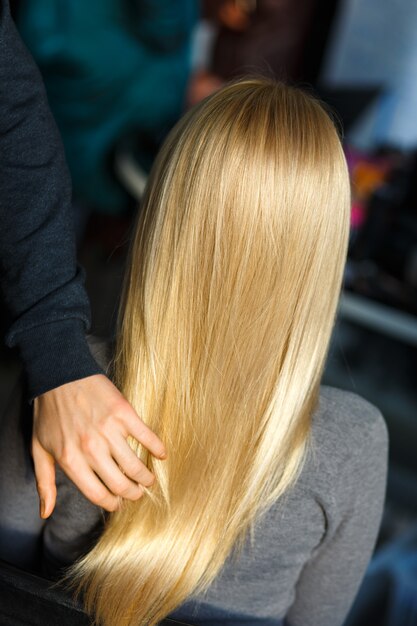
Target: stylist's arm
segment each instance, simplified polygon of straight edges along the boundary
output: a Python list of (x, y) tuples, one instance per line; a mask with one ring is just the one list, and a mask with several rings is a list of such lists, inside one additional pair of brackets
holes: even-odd
[(108, 511), (118, 509), (120, 498), (137, 501), (143, 493), (143, 487), (150, 487), (154, 481), (154, 476), (138, 458), (127, 442), (127, 436), (132, 435), (156, 458), (163, 459), (166, 455), (163, 443), (143, 422), (115, 386), (103, 375), (94, 375), (61, 386), (39, 396), (34, 403), (34, 422), (32, 444), (32, 451), (40, 503), (40, 513), (43, 518), (49, 517), (53, 511), (56, 499), (55, 468), (56, 462), (90, 501)]

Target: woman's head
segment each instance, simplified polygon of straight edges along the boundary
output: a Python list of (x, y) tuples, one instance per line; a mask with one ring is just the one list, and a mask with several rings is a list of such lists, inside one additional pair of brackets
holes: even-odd
[[(289, 376), (296, 365), (305, 371), (297, 386), (302, 397), (318, 381), (334, 317), (346, 251), (349, 215), (349, 182), (343, 151), (334, 124), (318, 102), (300, 90), (267, 79), (248, 79), (225, 87), (188, 113), (170, 133), (152, 173), (133, 249), (124, 313), (140, 336), (130, 342), (132, 351), (145, 344), (154, 373), (158, 371), (158, 390), (181, 372), (180, 402), (186, 402), (196, 384), (202, 386), (211, 403), (222, 392), (219, 408), (221, 416), (243, 401), (251, 415), (264, 385), (270, 396), (279, 376)], [(137, 385), (139, 403), (143, 395)]]
[[(223, 88), (188, 113), (171, 132), (152, 171), (133, 245), (126, 281), (115, 370), (118, 383), (139, 414), (166, 443), (169, 458), (163, 464), (137, 449), (159, 478), (152, 494), (115, 515), (99, 544), (82, 565), (90, 603), (97, 602), (98, 612), (112, 623), (122, 623), (114, 607), (131, 616), (124, 624), (154, 623), (196, 589), (208, 586), (233, 546), (259, 512), (288, 489), (298, 475), (308, 439), (310, 420), (335, 314), (345, 257), (349, 222), (349, 181), (343, 153), (333, 122), (317, 101), (299, 90), (267, 79), (246, 79)], [(117, 582), (114, 592), (101, 593), (99, 583), (111, 574)], [(124, 579), (124, 595), (116, 592)]]

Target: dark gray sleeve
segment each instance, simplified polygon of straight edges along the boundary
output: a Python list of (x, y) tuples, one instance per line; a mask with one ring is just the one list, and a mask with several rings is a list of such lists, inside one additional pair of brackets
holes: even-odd
[(381, 519), (385, 493), (387, 465), (388, 436), (383, 418), (374, 407), (352, 395), (352, 403), (359, 405), (353, 408), (358, 412), (359, 420), (352, 439), (348, 441), (338, 461), (338, 471), (330, 472), (326, 478), (328, 484), (323, 486), (328, 499), (324, 509), (328, 528), (325, 537), (303, 569), (296, 587), (296, 599), (287, 616), (286, 625), (291, 626), (338, 626), (343, 623), (357, 592), (374, 547)]
[(101, 372), (91, 355), (86, 342), (85, 334), (90, 322), (90, 312), (82, 271), (77, 267), (71, 203), (71, 185), (60, 138), (48, 106), (46, 94), (38, 69), (22, 42), (11, 19), (7, 0), (0, 0), (0, 284), (0, 288), (12, 321), (6, 339), (9, 346), (18, 346), (28, 378), (28, 391), (31, 398), (65, 383)]

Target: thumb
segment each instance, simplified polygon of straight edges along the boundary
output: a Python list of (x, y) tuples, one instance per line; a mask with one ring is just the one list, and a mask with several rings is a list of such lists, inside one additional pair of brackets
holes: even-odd
[(46, 519), (51, 515), (54, 509), (56, 501), (55, 466), (55, 461), (51, 454), (44, 449), (38, 440), (34, 436), (32, 444), (32, 453), (34, 464), (36, 479), (37, 489), (40, 501), (40, 517)]

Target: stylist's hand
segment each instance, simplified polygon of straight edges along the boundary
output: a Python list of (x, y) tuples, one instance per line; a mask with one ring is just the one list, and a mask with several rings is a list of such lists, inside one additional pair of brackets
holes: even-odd
[(125, 439), (130, 435), (134, 437), (157, 458), (163, 459), (166, 455), (164, 446), (158, 437), (144, 424), (130, 405), (109, 379), (102, 375), (94, 375), (61, 386), (39, 396), (34, 402), (34, 423), (32, 443), (32, 452), (40, 503), (40, 513), (43, 518), (49, 517), (53, 511), (56, 499), (55, 462), (59, 464), (65, 473), (91, 502), (109, 511), (118, 509), (119, 497), (131, 500), (138, 500), (144, 492), (142, 486), (149, 487), (154, 481), (154, 476), (138, 458)]

